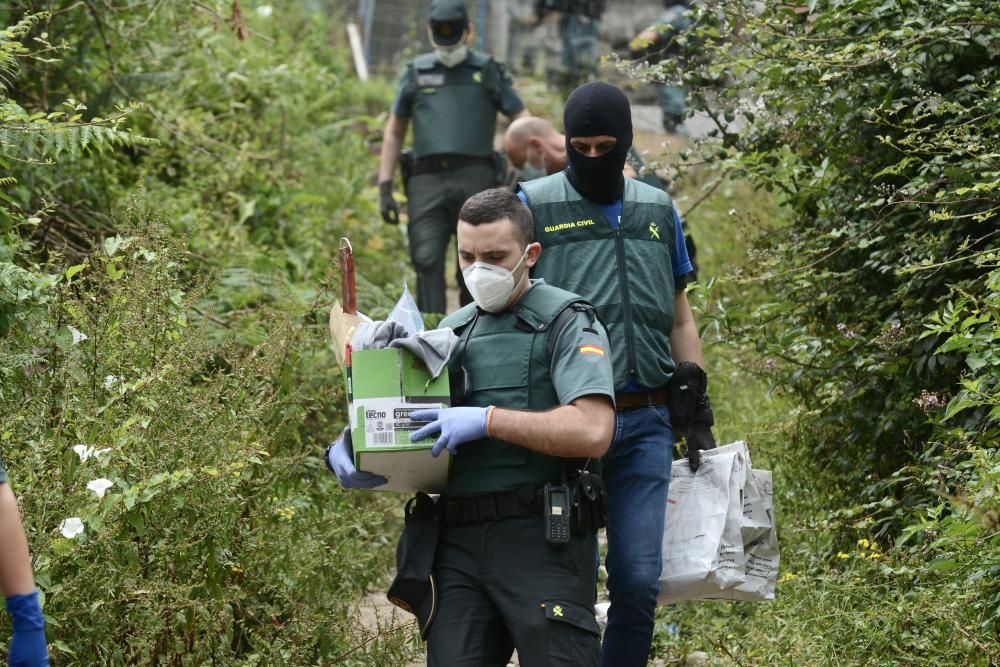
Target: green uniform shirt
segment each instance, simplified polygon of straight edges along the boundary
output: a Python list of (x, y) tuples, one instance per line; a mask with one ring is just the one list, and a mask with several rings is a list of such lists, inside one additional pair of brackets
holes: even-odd
[(554, 348), (550, 367), (553, 385), (561, 405), (565, 405), (580, 397), (588, 395), (607, 395), (614, 402), (614, 383), (609, 341), (604, 326), (598, 321), (593, 322), (586, 312), (577, 312), (558, 338)]
[[(613, 373), (607, 335), (601, 323), (587, 310), (577, 312), (563, 325), (554, 341), (549, 341), (549, 328), (565, 308), (583, 302), (578, 296), (534, 280), (531, 289), (507, 311), (494, 314), (478, 310), (471, 304), (444, 319), (440, 325), (453, 327), (460, 340), (452, 365), (464, 367), (469, 375), (472, 391), (465, 405), (484, 407), (491, 405), (508, 409), (541, 411), (564, 405), (585, 395), (605, 395), (614, 400)], [(511, 490), (520, 486), (558, 480), (564, 465), (563, 460), (491, 438), (465, 444), (452, 464), (446, 495), (460, 496)]]
[(492, 154), (497, 110), (509, 116), (524, 110), (524, 103), (514, 90), (512, 78), (506, 68), (486, 54), (472, 50), (464, 62), (451, 68), (445, 67), (432, 53), (419, 56), (408, 64), (401, 75), (391, 112), (397, 116), (412, 119), (415, 159), (437, 154), (451, 154), (485, 158)]

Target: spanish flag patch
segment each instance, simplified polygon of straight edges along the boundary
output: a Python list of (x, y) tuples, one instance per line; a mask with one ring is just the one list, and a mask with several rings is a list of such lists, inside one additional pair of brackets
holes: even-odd
[(579, 352), (582, 354), (593, 354), (599, 356), (604, 356), (605, 352), (601, 347), (594, 345), (581, 345), (579, 348)]

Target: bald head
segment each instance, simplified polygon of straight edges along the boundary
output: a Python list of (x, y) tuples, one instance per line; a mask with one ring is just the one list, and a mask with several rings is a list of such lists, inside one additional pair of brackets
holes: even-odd
[(505, 148), (509, 161), (520, 170), (529, 161), (535, 166), (543, 169), (549, 174), (559, 172), (566, 166), (565, 136), (558, 132), (548, 120), (534, 116), (526, 116), (513, 121), (508, 128), (505, 137)]

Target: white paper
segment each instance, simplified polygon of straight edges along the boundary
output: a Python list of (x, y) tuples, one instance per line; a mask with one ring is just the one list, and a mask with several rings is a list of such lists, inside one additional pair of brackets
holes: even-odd
[(673, 463), (665, 523), (659, 602), (665, 604), (694, 599), (720, 599), (761, 600), (773, 598), (779, 560), (773, 508), (771, 473), (752, 469), (746, 443), (740, 441), (702, 453), (702, 460), (697, 472), (693, 474), (686, 459)]
[(749, 470), (745, 443), (739, 442), (702, 453), (701, 463), (696, 473), (692, 473), (686, 459), (673, 462), (669, 492), (663, 546), (663, 566), (660, 579), (659, 603), (665, 604), (688, 599), (696, 599), (737, 586), (745, 580), (742, 568), (744, 557), (740, 521), (742, 510), (741, 491)]
[(737, 600), (772, 600), (774, 596), (780, 559), (773, 505), (773, 488), (771, 471), (753, 470), (745, 489), (744, 512), (741, 527), (744, 539), (745, 565), (745, 582), (732, 589), (705, 597)]

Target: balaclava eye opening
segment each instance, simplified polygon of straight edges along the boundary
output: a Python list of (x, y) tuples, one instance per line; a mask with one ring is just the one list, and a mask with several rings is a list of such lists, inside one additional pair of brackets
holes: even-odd
[[(610, 203), (622, 195), (624, 183), (622, 172), (633, 139), (630, 107), (628, 99), (622, 90), (613, 85), (603, 82), (591, 82), (578, 87), (568, 98), (564, 108), (564, 122), (568, 166), (567, 176), (574, 188), (587, 199), (599, 204)], [(603, 135), (613, 136), (617, 141), (615, 147), (606, 154), (596, 157), (587, 157), (572, 147), (569, 141), (575, 137), (589, 137)]]

